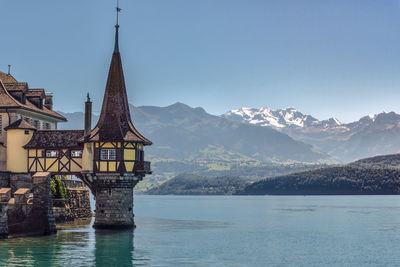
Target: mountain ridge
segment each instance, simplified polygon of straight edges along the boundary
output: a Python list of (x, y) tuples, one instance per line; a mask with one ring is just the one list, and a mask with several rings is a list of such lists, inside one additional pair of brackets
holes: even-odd
[[(147, 106), (137, 107), (130, 105), (131, 115), (136, 128), (145, 136), (152, 140), (154, 144), (146, 149), (148, 155), (156, 156), (162, 158), (189, 159), (195, 160), (202, 157), (203, 152), (207, 152), (207, 157), (212, 160), (215, 154), (233, 155), (233, 159), (239, 155), (256, 160), (266, 162), (306, 162), (313, 163), (318, 162), (325, 163), (334, 161), (328, 155), (317, 150), (310, 145), (293, 139), (286, 134), (273, 129), (236, 122), (210, 114), (200, 107), (193, 108), (182, 103), (178, 102), (165, 107)], [(60, 125), (60, 129), (83, 128), (83, 112), (77, 113), (61, 113), (70, 120)], [(98, 116), (93, 116), (92, 125), (96, 123)]]
[[(256, 124), (262, 127), (266, 127), (273, 128), (289, 135), (294, 139), (310, 144), (322, 151), (332, 156), (336, 159), (343, 162), (350, 162), (360, 158), (364, 158), (384, 154), (391, 154), (400, 152), (400, 145), (398, 141), (400, 137), (400, 115), (393, 112), (384, 112), (377, 114), (364, 116), (357, 121), (346, 123), (342, 123), (335, 118), (331, 118), (327, 120), (318, 120), (310, 115), (306, 115), (293, 108), (280, 109), (273, 111), (267, 108), (252, 109), (250, 108), (241, 108), (243, 109), (231, 110), (220, 116), (222, 117), (249, 124)], [(270, 122), (279, 121), (279, 127)], [(263, 112), (264, 117), (258, 115)]]
[[(155, 145), (148, 149), (149, 155), (164, 158), (171, 158), (197, 160), (219, 160), (223, 157), (226, 161), (238, 159), (280, 163), (293, 162), (311, 162), (332, 163), (338, 161), (346, 163), (362, 158), (386, 154), (400, 153), (400, 115), (393, 112), (384, 112), (377, 114), (364, 116), (357, 121), (349, 123), (342, 123), (334, 118), (320, 121), (309, 115), (292, 108), (273, 110), (267, 108), (253, 109), (249, 108), (236, 110), (217, 116), (208, 113), (201, 107), (193, 108), (185, 104), (178, 102), (165, 107), (149, 106), (131, 107), (132, 118), (139, 131), (143, 131), (145, 136), (155, 140)], [(70, 120), (60, 125), (60, 129), (83, 129), (83, 112), (66, 113), (60, 112)], [(258, 111), (271, 116), (281, 116), (273, 119), (263, 126), (261, 122), (262, 117), (256, 117)], [(93, 114), (93, 126), (97, 122), (98, 116)], [(280, 127), (271, 126), (271, 121), (279, 123)], [(246, 118), (240, 117), (241, 112), (247, 112)], [(258, 120), (258, 123), (249, 123), (249, 120)]]
[(330, 118), (326, 120), (321, 121), (312, 116), (308, 114), (304, 114), (296, 109), (292, 107), (280, 109), (273, 110), (267, 107), (255, 108), (247, 108), (243, 107), (243, 108), (231, 110), (220, 116), (226, 118), (251, 124), (266, 127), (273, 127), (278, 129), (288, 127), (296, 127), (303, 128), (309, 126), (323, 124), (321, 125), (334, 126), (340, 126), (341, 122), (336, 118)]

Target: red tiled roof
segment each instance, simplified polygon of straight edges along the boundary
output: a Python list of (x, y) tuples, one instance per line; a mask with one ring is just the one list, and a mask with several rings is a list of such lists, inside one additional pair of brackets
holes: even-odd
[(0, 79), (0, 106), (3, 107), (19, 107), (19, 102), (11, 96), (5, 88), (4, 85)]
[(67, 121), (65, 117), (56, 112), (45, 107), (41, 109), (37, 107), (31, 102), (27, 99), (25, 104), (23, 104), (10, 95), (6, 89), (1, 79), (0, 82), (0, 108), (19, 108), (49, 116), (57, 119), (63, 121)]
[(4, 83), (3, 81), (5, 87), (7, 91), (27, 91), (28, 89), (28, 84), (25, 82), (8, 83)]
[(45, 98), (45, 90), (43, 89), (29, 89), (26, 94), (27, 97), (38, 97)]
[(4, 84), (5, 83), (16, 83), (17, 81), (12, 75), (8, 74), (5, 73), (0, 71), (0, 80), (2, 80)]

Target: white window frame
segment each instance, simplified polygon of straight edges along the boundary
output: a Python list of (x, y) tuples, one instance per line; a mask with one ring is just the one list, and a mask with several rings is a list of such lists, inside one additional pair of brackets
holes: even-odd
[(111, 149), (108, 148), (104, 149), (100, 149), (100, 160), (105, 161), (115, 161), (116, 159), (116, 149)]
[(46, 157), (49, 158), (57, 158), (59, 154), (58, 150), (46, 150)]
[(83, 151), (81, 150), (71, 150), (71, 157), (74, 158), (81, 158), (82, 156)]

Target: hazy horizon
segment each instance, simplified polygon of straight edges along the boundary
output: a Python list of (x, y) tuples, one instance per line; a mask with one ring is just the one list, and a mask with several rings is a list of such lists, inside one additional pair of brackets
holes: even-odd
[[(244, 107), (268, 107), (274, 109), (292, 107), (321, 120), (334, 117), (345, 123), (357, 120), (363, 116), (388, 111), (400, 112), (398, 101), (400, 92), (400, 2), (392, 0), (383, 2), (369, 1), (246, 1), (242, 0), (196, 1), (173, 0), (169, 1), (131, 1), (121, 0), (120, 33), (120, 47), (130, 103), (139, 106), (145, 105), (164, 106), (179, 102), (195, 107), (202, 107), (211, 114), (220, 115), (229, 110)], [(7, 72), (7, 63), (12, 65), (11, 73), (20, 81), (26, 81), (31, 88), (42, 88), (55, 93), (55, 109), (65, 112), (82, 111), (86, 93), (89, 91), (94, 102), (94, 112), (99, 113), (114, 41), (115, 1), (103, 0), (56, 2), (50, 0), (35, 2), (26, 0), (16, 1), (0, 0), (4, 23), (0, 53), (0, 71)]]

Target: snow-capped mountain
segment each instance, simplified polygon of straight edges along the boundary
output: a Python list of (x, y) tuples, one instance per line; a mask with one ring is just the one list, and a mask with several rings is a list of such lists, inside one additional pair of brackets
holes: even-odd
[(234, 110), (229, 111), (221, 116), (228, 119), (242, 122), (260, 126), (264, 126), (271, 127), (276, 129), (280, 129), (289, 127), (294, 128), (319, 127), (325, 128), (329, 127), (336, 127), (341, 125), (340, 121), (335, 118), (331, 118), (327, 120), (320, 121), (310, 115), (302, 113), (294, 108), (289, 108), (273, 110), (266, 107), (260, 108), (242, 108)]
[(383, 154), (387, 154), (400, 153), (400, 115), (393, 112), (383, 112), (378, 114), (365, 116), (354, 122), (350, 123), (344, 124), (335, 118), (331, 118), (327, 120), (318, 120), (310, 115), (306, 115), (295, 109), (291, 108), (272, 110), (268, 108), (240, 108), (242, 109), (232, 110), (222, 115), (222, 117), (233, 120), (265, 127), (270, 127), (287, 134), (294, 139), (313, 145), (320, 150), (330, 155), (343, 162), (347, 162), (362, 158)]

